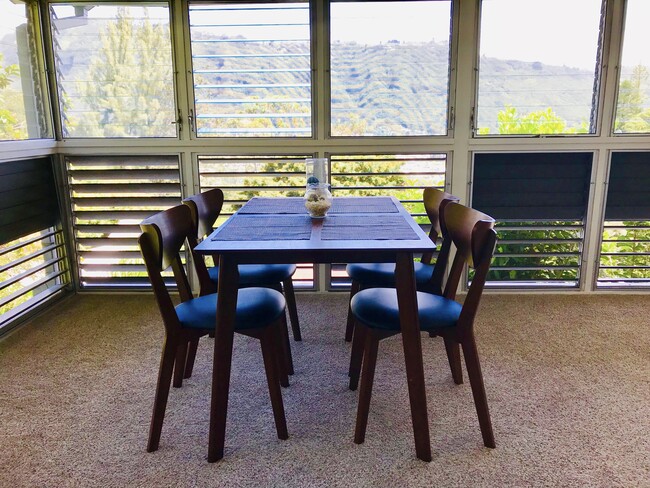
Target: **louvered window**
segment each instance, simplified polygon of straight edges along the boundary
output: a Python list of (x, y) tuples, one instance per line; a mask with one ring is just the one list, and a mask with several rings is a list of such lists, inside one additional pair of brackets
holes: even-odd
[(201, 137), (311, 137), (311, 75), (310, 14), (309, 1), (284, 2), (258, 1), (254, 2), (191, 2), (189, 8), (197, 135)]
[(611, 287), (650, 287), (650, 152), (615, 152), (612, 156), (609, 179), (597, 283), (598, 288)]
[(68, 270), (63, 235), (60, 229), (60, 214), (52, 163), (48, 157), (0, 163), (0, 329), (7, 329), (18, 319), (61, 293), (69, 281)]
[(472, 191), (472, 207), (489, 214), (497, 220), (498, 244), (486, 286), (497, 287), (551, 286), (578, 287), (580, 282), (585, 222), (589, 192), (593, 153), (491, 153), (475, 155)]
[(0, 245), (0, 333), (4, 329), (8, 329), (15, 320), (62, 293), (69, 281), (68, 269), (62, 231), (53, 228), (49, 228)]
[[(199, 159), (200, 189), (204, 191), (217, 187), (223, 190), (225, 198), (222, 212), (216, 224), (220, 225), (232, 214), (251, 198), (255, 196), (268, 197), (293, 196), (303, 196), (305, 192), (305, 159), (314, 155), (287, 155), (221, 156), (201, 155)], [(298, 265), (298, 269), (293, 277), (294, 286), (302, 288), (311, 288), (315, 287), (314, 265), (306, 263)]]
[(66, 158), (72, 204), (73, 222), (79, 279), (81, 288), (110, 287), (149, 287), (149, 282), (137, 242), (140, 232), (139, 223), (149, 215), (181, 203), (181, 189), (178, 156), (70, 156)]
[[(348, 196), (371, 196), (375, 195), (394, 196), (399, 199), (408, 211), (427, 233), (430, 228), (422, 200), (424, 187), (433, 187), (441, 189), (445, 188), (446, 154), (384, 154), (356, 155), (332, 155), (330, 159), (332, 192), (335, 197)], [(335, 289), (349, 286), (350, 280), (345, 271), (345, 264), (332, 264), (330, 276), (330, 288)]]

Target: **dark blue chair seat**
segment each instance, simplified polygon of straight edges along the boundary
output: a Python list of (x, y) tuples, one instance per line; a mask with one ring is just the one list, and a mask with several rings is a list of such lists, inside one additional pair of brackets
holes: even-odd
[[(284, 314), (285, 306), (284, 296), (280, 292), (267, 288), (246, 288), (238, 290), (235, 326), (235, 330), (242, 330), (260, 327), (271, 324)], [(217, 294), (211, 294), (192, 299), (176, 306), (176, 312), (182, 327), (198, 329), (214, 329), (216, 322)]]
[[(368, 327), (390, 331), (400, 331), (399, 314), (397, 295), (395, 288), (370, 288), (356, 293), (351, 301), (351, 310), (355, 317)], [(423, 292), (417, 292), (418, 311), (421, 330), (428, 331), (452, 327), (456, 325), (462, 309), (462, 305), (456, 301), (440, 296)]]
[[(251, 286), (266, 286), (278, 284), (290, 278), (296, 270), (296, 264), (247, 264), (238, 266), (239, 273), (240, 287)], [(208, 269), (210, 279), (216, 284), (218, 281), (219, 267), (215, 266)]]
[[(395, 287), (395, 263), (355, 263), (346, 265), (346, 270), (350, 278), (362, 284), (364, 288), (377, 287)], [(417, 261), (414, 265), (416, 284), (419, 286), (427, 284), (431, 280), (434, 269), (434, 265), (425, 264)]]

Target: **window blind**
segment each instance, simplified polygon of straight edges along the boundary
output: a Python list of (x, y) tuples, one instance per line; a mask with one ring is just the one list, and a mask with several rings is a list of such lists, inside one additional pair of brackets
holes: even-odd
[(60, 219), (59, 208), (51, 159), (47, 157), (0, 163), (0, 245), (41, 230), (46, 228), (55, 227)]

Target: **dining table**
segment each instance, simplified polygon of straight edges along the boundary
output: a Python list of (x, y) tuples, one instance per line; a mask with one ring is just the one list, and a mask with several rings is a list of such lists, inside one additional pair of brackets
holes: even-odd
[(196, 247), (195, 251), (202, 255), (211, 255), (219, 265), (219, 270), (209, 435), (208, 462), (214, 462), (223, 458), (234, 331), (234, 321), (239, 283), (238, 264), (303, 263), (352, 263), (357, 262), (396, 263), (396, 283), (401, 331), (416, 452), (418, 459), (431, 461), (431, 450), (414, 271), (414, 255), (435, 251), (435, 245), (396, 197), (390, 196), (333, 197), (332, 207), (324, 218), (312, 218), (307, 214), (302, 197), (253, 197)]

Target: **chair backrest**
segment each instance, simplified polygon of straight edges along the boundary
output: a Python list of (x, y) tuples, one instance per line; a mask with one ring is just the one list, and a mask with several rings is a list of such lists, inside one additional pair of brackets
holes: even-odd
[(203, 256), (197, 254), (194, 250), (199, 241), (212, 232), (214, 224), (219, 216), (222, 209), (224, 198), (223, 190), (215, 188), (186, 198), (182, 202), (190, 211), (193, 228), (192, 236), (188, 237), (188, 242), (192, 255), (192, 259), (199, 283), (201, 296), (217, 292), (216, 286), (210, 278)]
[(224, 195), (222, 189), (216, 188), (188, 197), (182, 201), (191, 209), (192, 221), (195, 225), (197, 230), (196, 235), (197, 239), (201, 239), (212, 232), (214, 224), (219, 216), (221, 212), (224, 200)]
[(182, 302), (192, 299), (192, 292), (180, 256), (180, 251), (186, 239), (194, 234), (194, 226), (192, 222), (189, 208), (184, 205), (179, 205), (158, 213), (144, 220), (140, 225), (142, 232), (138, 241), (145, 264), (160, 310), (165, 326), (169, 330), (180, 326), (176, 315), (174, 306), (161, 273), (171, 266)]
[(471, 327), (477, 310), (495, 249), (497, 238), (494, 228), (495, 220), (486, 214), (458, 203), (450, 203), (444, 209), (444, 220), (450, 239), (457, 250), (454, 259), (444, 291), (444, 296), (451, 299), (455, 299), (457, 289), (466, 265), (475, 270), (468, 293), (463, 303), (463, 309), (459, 322), (459, 328)]
[[(435, 188), (425, 188), (423, 194), (423, 200), (426, 212), (431, 224), (431, 229), (429, 235), (432, 241), (436, 243), (439, 238), (442, 238), (431, 280), (426, 286), (426, 290), (436, 294), (442, 294), (442, 285), (450, 253), (451, 245), (451, 241), (448, 237), (448, 233), (444, 221), (444, 209), (450, 203), (459, 201), (458, 197)], [(431, 264), (434, 253), (424, 253), (421, 259), (423, 263)]]

